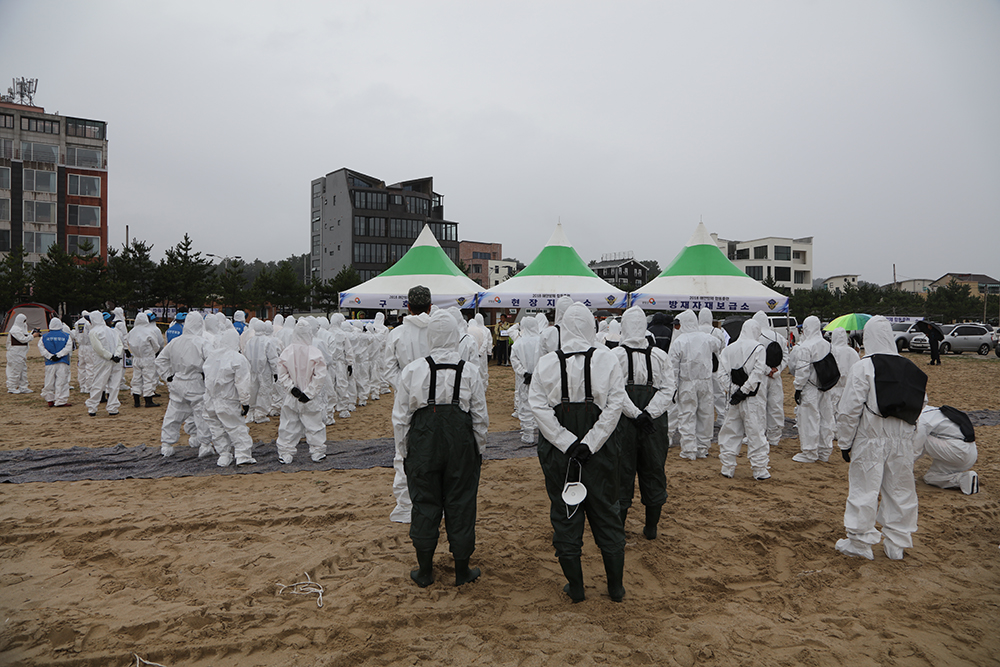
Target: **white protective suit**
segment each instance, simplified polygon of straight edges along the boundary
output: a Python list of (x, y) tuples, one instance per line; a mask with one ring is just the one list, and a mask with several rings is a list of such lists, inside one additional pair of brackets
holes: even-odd
[[(759, 343), (764, 346), (765, 371), (760, 388), (760, 394), (764, 396), (765, 410), (765, 435), (769, 448), (778, 446), (784, 425), (785, 416), (784, 411), (784, 395), (781, 374), (788, 366), (789, 354), (784, 336), (774, 331), (771, 327), (767, 315), (763, 311), (759, 311), (752, 317), (760, 329)], [(772, 342), (781, 348), (781, 362), (775, 367), (767, 367), (766, 363), (767, 349)]]
[(535, 443), (537, 427), (528, 400), (528, 395), (530, 387), (526, 380), (526, 376), (532, 375), (540, 357), (540, 338), (538, 330), (538, 321), (532, 317), (525, 317), (521, 323), (521, 332), (511, 348), (510, 355), (510, 361), (514, 375), (516, 408), (521, 427), (521, 441), (527, 443)]
[(264, 423), (270, 421), (268, 415), (270, 411), (277, 372), (277, 361), (278, 357), (277, 342), (266, 334), (266, 324), (257, 318), (252, 318), (248, 328), (254, 332), (248, 339), (245, 354), (250, 366), (249, 410), (245, 420), (257, 423)]
[(387, 377), (387, 372), (384, 352), (389, 332), (388, 327), (384, 324), (385, 316), (380, 312), (375, 314), (373, 329), (376, 342), (373, 347), (372, 364), (372, 373), (374, 389), (371, 398), (377, 399), (383, 394), (390, 393), (390, 387)]
[(112, 325), (118, 333), (123, 345), (122, 366), (123, 371), (118, 387), (109, 387), (109, 392), (114, 391), (127, 390), (129, 387), (125, 377), (125, 357), (131, 355), (131, 351), (129, 347), (128, 336), (129, 332), (128, 330), (123, 308), (117, 306), (112, 312)]
[(292, 337), (294, 333), (294, 329), (296, 322), (296, 318), (293, 316), (288, 316), (284, 321), (280, 329), (275, 324), (275, 334), (280, 342), (283, 349), (291, 344)]
[(320, 400), (313, 400), (321, 396), (326, 382), (327, 369), (323, 354), (312, 343), (311, 327), (305, 320), (296, 323), (290, 343), (282, 352), (278, 359), (278, 382), (285, 391), (285, 397), (282, 406), (277, 441), (279, 460), (284, 464), (291, 463), (299, 440), (305, 435), (312, 461), (317, 462), (326, 458), (326, 430), (324, 406)]
[(849, 343), (849, 337), (846, 329), (838, 328), (833, 330), (831, 338), (832, 350), (841, 374), (836, 386), (829, 390), (830, 398), (834, 421), (834, 429), (839, 418), (839, 402), (842, 396), (850, 369), (860, 361), (860, 354)]
[(622, 326), (620, 322), (616, 320), (612, 320), (608, 325), (604, 340), (604, 344), (609, 348), (614, 348), (620, 343), (622, 336)]
[(970, 468), (977, 462), (978, 454), (974, 434), (970, 434), (971, 440), (966, 441), (959, 426), (942, 412), (941, 408), (927, 406), (922, 412), (917, 424), (917, 431), (914, 443), (914, 463), (925, 454), (933, 460), (923, 479), (926, 484), (943, 488), (959, 488), (966, 496), (979, 492), (978, 474)]
[[(667, 412), (671, 404), (675, 388), (675, 378), (671, 370), (668, 354), (656, 346), (651, 347), (652, 384), (656, 392), (642, 411), (636, 407), (626, 392), (623, 404), (622, 415), (634, 420), (644, 411), (655, 419)], [(613, 351), (619, 361), (624, 383), (628, 382), (628, 348), (635, 350), (643, 350), (650, 347), (650, 342), (646, 335), (646, 319), (645, 312), (637, 306), (632, 306), (622, 315), (620, 343)], [(643, 356), (636, 353), (633, 357), (633, 384), (644, 385), (647, 381), (647, 370)]]
[(354, 360), (354, 352), (350, 340), (341, 327), (345, 320), (343, 314), (335, 313), (331, 316), (328, 331), (331, 340), (330, 347), (331, 356), (334, 362), (334, 367), (327, 369), (329, 374), (333, 375), (333, 382), (336, 392), (336, 404), (335, 409), (340, 411), (338, 417), (349, 418), (351, 406), (349, 384), (350, 377), (348, 371), (349, 366), (353, 368)]
[(680, 324), (680, 333), (673, 338), (668, 355), (671, 367), (675, 375), (677, 429), (680, 435), (681, 447), (680, 457), (691, 460), (707, 458), (714, 427), (714, 399), (712, 387), (712, 354), (718, 342), (712, 335), (699, 330), (697, 317), (693, 311), (687, 310), (676, 317)]
[(27, 365), (28, 346), (33, 337), (27, 326), (27, 316), (23, 313), (18, 313), (15, 317), (14, 323), (8, 333), (7, 342), (6, 371), (7, 392), (14, 394), (23, 394), (32, 393), (28, 386)]
[(273, 319), (272, 324), (274, 330), (271, 335), (275, 335), (283, 328), (284, 318), (283, 314), (277, 313)]
[(479, 371), (479, 364), (478, 343), (468, 332), (468, 324), (461, 313), (460, 309), (456, 307), (450, 307), (446, 310), (454, 319), (458, 336), (457, 347), (460, 358), (470, 362), (472, 367), (463, 372)]
[(218, 337), (217, 346), (204, 364), (205, 382), (205, 412), (215, 450), (219, 455), (217, 466), (224, 467), (230, 465), (235, 457), (237, 465), (256, 463), (252, 456), (252, 441), (242, 415), (241, 406), (249, 404), (251, 375), (249, 362), (239, 351), (239, 335), (234, 328), (230, 328)]
[(108, 414), (113, 416), (118, 414), (120, 404), (118, 393), (123, 371), (121, 361), (123, 353), (123, 343), (117, 330), (107, 326), (101, 315), (92, 313), (92, 323), (89, 337), (95, 356), (94, 378), (90, 388), (90, 394), (86, 402), (89, 415), (95, 416), (104, 392), (108, 392), (106, 407)]
[[(404, 367), (400, 375), (393, 408), (392, 419), (397, 456), (404, 459), (408, 452), (408, 435), (414, 413), (421, 408), (427, 406), (430, 389), (430, 367), (422, 357)], [(458, 405), (461, 410), (470, 414), (477, 447), (480, 455), (484, 454), (489, 422), (484, 390), (478, 372), (471, 372), (468, 361), (462, 373)], [(429, 354), (437, 364), (456, 364), (460, 359), (457, 346), (459, 330), (452, 315), (442, 309), (430, 316), (427, 328), (429, 349)], [(455, 370), (443, 369), (438, 372), (435, 394), (435, 401), (442, 405), (451, 404), (453, 395)]]
[[(561, 348), (565, 353), (582, 352), (594, 347), (591, 363), (591, 378), (594, 403), (601, 411), (599, 418), (581, 440), (594, 454), (603, 447), (616, 428), (625, 400), (624, 379), (617, 358), (612, 351), (596, 345), (594, 316), (585, 305), (574, 303), (564, 311), (561, 329)], [(559, 422), (553, 408), (562, 402), (560, 360), (553, 351), (539, 358), (533, 374), (528, 396), (528, 403), (540, 432), (550, 443), (563, 453), (576, 442), (576, 436)], [(569, 399), (571, 403), (583, 403), (585, 399), (584, 355), (574, 355), (566, 359)]]
[(822, 337), (820, 320), (814, 316), (808, 316), (803, 323), (803, 334), (802, 339), (795, 348), (795, 365), (791, 370), (794, 374), (794, 389), (801, 392), (801, 401), (796, 411), (796, 418), (801, 451), (792, 458), (797, 462), (827, 462), (832, 451), (835, 426), (833, 419), (833, 408), (829, 391), (825, 392), (820, 391), (817, 385), (817, 376), (813, 364), (827, 356), (833, 347)]
[(163, 336), (156, 325), (151, 323), (145, 313), (140, 312), (136, 317), (132, 331), (128, 335), (128, 342), (132, 355), (133, 369), (131, 389), (131, 394), (143, 397), (152, 397), (157, 386), (156, 357), (164, 346)]
[[(765, 436), (765, 399), (763, 382), (766, 378), (765, 349), (760, 340), (760, 328), (755, 318), (743, 322), (739, 338), (723, 350), (719, 358), (718, 381), (725, 389), (727, 409), (719, 434), (719, 454), (722, 475), (730, 478), (734, 476), (742, 441), (746, 438), (748, 449), (748, 458), (755, 480), (769, 479), (769, 446)], [(741, 385), (733, 384), (731, 371), (740, 367), (747, 373), (748, 379)], [(741, 391), (747, 398), (736, 405), (730, 404), (730, 400), (737, 391)]]
[(165, 412), (161, 429), (161, 454), (166, 457), (172, 456), (180, 435), (180, 429), (183, 424), (189, 434), (189, 446), (199, 447), (199, 457), (211, 455), (212, 451), (209, 428), (205, 417), (204, 402), (205, 397), (204, 366), (206, 359), (206, 342), (204, 336), (204, 320), (200, 313), (190, 312), (184, 321), (182, 333), (168, 342), (156, 359), (156, 369), (160, 378), (167, 381), (169, 393), (169, 401)]
[[(713, 351), (717, 358), (727, 343), (722, 329), (713, 327), (713, 318), (712, 311), (707, 308), (702, 308), (698, 313), (699, 331), (712, 335), (717, 340), (714, 344)], [(715, 375), (713, 375), (712, 383), (713, 399), (713, 406), (720, 420), (726, 413), (728, 404), (724, 395), (724, 385), (720, 385)]]
[[(277, 358), (284, 349), (284, 345), (277, 333), (273, 322), (265, 321), (265, 334), (270, 338), (272, 347), (275, 352), (275, 376), (277, 367)], [(283, 403), (284, 393), (282, 389), (277, 383), (277, 379), (274, 378), (275, 382), (272, 388), (271, 397), (271, 407), (268, 413), (268, 417), (277, 417), (280, 413), (281, 404)]]
[(468, 321), (467, 330), (468, 334), (473, 338), (477, 346), (477, 361), (484, 387), (488, 389), (489, 379), (489, 372), (488, 368), (489, 354), (492, 347), (492, 337), (488, 329), (480, 323), (481, 315), (477, 314), (476, 317)]
[(608, 330), (608, 325), (609, 321), (605, 319), (598, 322), (598, 327), (597, 331), (595, 335), (595, 339), (599, 344), (604, 344), (607, 336)]
[[(392, 330), (388, 337), (385, 355), (388, 379), (397, 393), (401, 370), (416, 359), (426, 357), (430, 352), (427, 327), (431, 316), (427, 313), (406, 316), (400, 326)], [(398, 453), (399, 443), (396, 442), (397, 453), (394, 458), (394, 470), (393, 493), (396, 500), (396, 506), (389, 515), (392, 522), (409, 523), (412, 509), (402, 458)]]
[[(912, 533), (917, 530), (917, 499), (913, 471), (913, 456), (917, 427), (895, 417), (883, 417), (879, 412), (875, 381), (874, 355), (898, 355), (891, 325), (883, 316), (874, 316), (864, 326), (866, 357), (851, 368), (839, 406), (838, 439), (840, 450), (850, 450), (849, 489), (844, 518), (847, 538), (837, 542), (836, 548), (843, 553), (873, 559), (871, 548), (885, 535), (885, 552), (892, 559), (901, 559), (905, 548), (912, 547)], [(881, 535), (875, 527), (876, 521), (882, 525)]]
[(233, 318), (233, 327), (241, 337), (243, 332), (247, 327), (245, 310), (235, 310)]
[(206, 343), (206, 356), (210, 355), (210, 351), (214, 349), (216, 339), (220, 332), (217, 318), (212, 314), (203, 316), (204, 322), (204, 336)]
[(88, 311), (82, 311), (81, 316), (74, 325), (73, 334), (77, 349), (77, 376), (78, 388), (81, 393), (89, 393), (89, 386), (92, 381), (93, 367), (93, 350), (90, 345), (89, 336), (90, 324)]
[(346, 391), (348, 410), (353, 411), (358, 405), (362, 405), (360, 398), (361, 385), (360, 380), (363, 368), (367, 363), (367, 345), (356, 327), (347, 321), (340, 323), (340, 330), (346, 337), (352, 349), (352, 362), (348, 370), (347, 387)]
[[(53, 353), (48, 350), (45, 344), (44, 336), (39, 338), (37, 346), (42, 357), (46, 359), (45, 372), (45, 378), (41, 396), (50, 406), (59, 407), (67, 405), (71, 370), (71, 357), (73, 346), (73, 340), (71, 334), (62, 348)], [(68, 329), (58, 317), (53, 317), (49, 322), (49, 332), (65, 332), (64, 329)], [(56, 358), (66, 359), (68, 363), (52, 363)], [(53, 345), (58, 345), (58, 341), (53, 341)]]
[[(572, 297), (562, 296), (556, 300), (554, 321), (552, 326), (545, 326), (541, 329), (540, 340), (540, 356), (544, 356), (549, 353), (554, 351), (560, 347), (561, 335), (561, 326), (562, 320), (566, 311), (573, 303)], [(543, 317), (545, 316), (539, 313)]]
[(327, 370), (327, 374), (322, 393), (316, 399), (322, 404), (324, 415), (324, 421), (327, 426), (335, 424), (335, 417), (337, 397), (335, 382), (336, 375), (332, 371), (334, 367), (334, 361), (331, 350), (334, 339), (328, 328), (329, 324), (325, 317), (319, 318), (309, 316), (307, 320), (313, 337), (311, 342), (323, 355)]

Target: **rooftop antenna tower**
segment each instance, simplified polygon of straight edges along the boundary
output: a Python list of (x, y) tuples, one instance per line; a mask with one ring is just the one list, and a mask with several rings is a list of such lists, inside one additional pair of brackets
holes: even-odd
[(7, 94), (0, 96), (0, 100), (7, 102), (30, 106), (34, 106), (33, 97), (37, 89), (38, 79), (29, 79), (22, 77), (12, 79), (13, 86), (8, 89)]

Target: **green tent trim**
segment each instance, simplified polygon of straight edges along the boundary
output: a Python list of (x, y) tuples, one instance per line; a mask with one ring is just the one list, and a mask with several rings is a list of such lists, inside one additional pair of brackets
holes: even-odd
[(525, 276), (573, 276), (598, 277), (596, 273), (589, 268), (572, 246), (550, 245), (543, 248), (539, 254), (527, 267), (517, 274), (518, 277)]
[(427, 275), (442, 275), (465, 276), (463, 272), (453, 263), (440, 246), (436, 245), (421, 245), (411, 247), (393, 266), (382, 272), (379, 276)]
[(717, 246), (701, 244), (685, 247), (668, 267), (660, 273), (658, 277), (667, 276), (727, 275), (732, 276), (746, 277), (746, 273), (742, 271), (725, 256)]

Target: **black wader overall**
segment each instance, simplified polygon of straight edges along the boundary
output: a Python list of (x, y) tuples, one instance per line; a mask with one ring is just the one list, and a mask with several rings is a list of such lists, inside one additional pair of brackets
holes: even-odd
[[(645, 433), (636, 428), (634, 420), (623, 416), (619, 421), (614, 437), (619, 442), (621, 479), (620, 516), (624, 523), (634, 495), (635, 480), (638, 475), (641, 502), (646, 507), (646, 523), (643, 534), (649, 539), (655, 539), (657, 531), (657, 526), (662, 507), (667, 497), (665, 467), (669, 444), (668, 437), (668, 418), (666, 412), (653, 420), (654, 430), (650, 433)], [(627, 351), (628, 373), (625, 389), (630, 400), (639, 410), (644, 410), (656, 392), (653, 383), (651, 352), (649, 348), (639, 349), (622, 346)], [(645, 355), (647, 375), (646, 384), (635, 384), (634, 378), (633, 353)]]
[[(570, 458), (540, 434), (537, 450), (550, 502), (550, 518), (553, 528), (553, 544), (558, 558), (569, 583), (565, 589), (575, 603), (584, 599), (584, 592), (581, 562), (585, 516), (589, 522), (596, 544), (601, 549), (608, 577), (609, 595), (619, 602), (623, 596), (622, 577), (624, 558), (625, 533), (619, 514), (619, 458), (615, 438), (610, 438), (580, 469), (574, 463), (571, 478), (575, 482), (577, 470), (587, 491), (587, 496), (570, 518), (562, 496)], [(583, 437), (599, 419), (602, 410), (594, 403), (591, 379), (591, 359), (595, 348), (591, 348), (584, 352), (568, 353), (556, 349), (560, 363), (562, 400), (553, 410), (560, 424), (579, 438)], [(583, 403), (570, 403), (566, 358), (577, 355), (584, 356), (585, 399)]]
[[(438, 541), (441, 518), (443, 512), (450, 549), (456, 561), (456, 579), (460, 578), (460, 568), (468, 573), (468, 561), (475, 548), (475, 526), (477, 510), (477, 496), (482, 459), (476, 444), (471, 415), (459, 407), (461, 380), (465, 360), (452, 364), (437, 364), (429, 355), (426, 360), (430, 368), (430, 384), (427, 405), (414, 413), (408, 435), (408, 450), (404, 463), (412, 505), (409, 535), (417, 552), (420, 570), (410, 574), (419, 585), (426, 586), (432, 582), (431, 563)], [(437, 405), (435, 399), (438, 370), (455, 369), (455, 382), (451, 404)]]

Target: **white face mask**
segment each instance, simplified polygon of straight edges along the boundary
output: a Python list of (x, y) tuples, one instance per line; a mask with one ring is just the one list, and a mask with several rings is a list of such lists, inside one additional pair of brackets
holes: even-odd
[(582, 465), (577, 461), (579, 469), (578, 481), (569, 482), (570, 469), (574, 460), (571, 459), (567, 466), (566, 479), (562, 493), (562, 499), (566, 505), (567, 513), (567, 518), (572, 518), (582, 502), (584, 501), (587, 495), (587, 490), (584, 484), (579, 480), (582, 473)]

